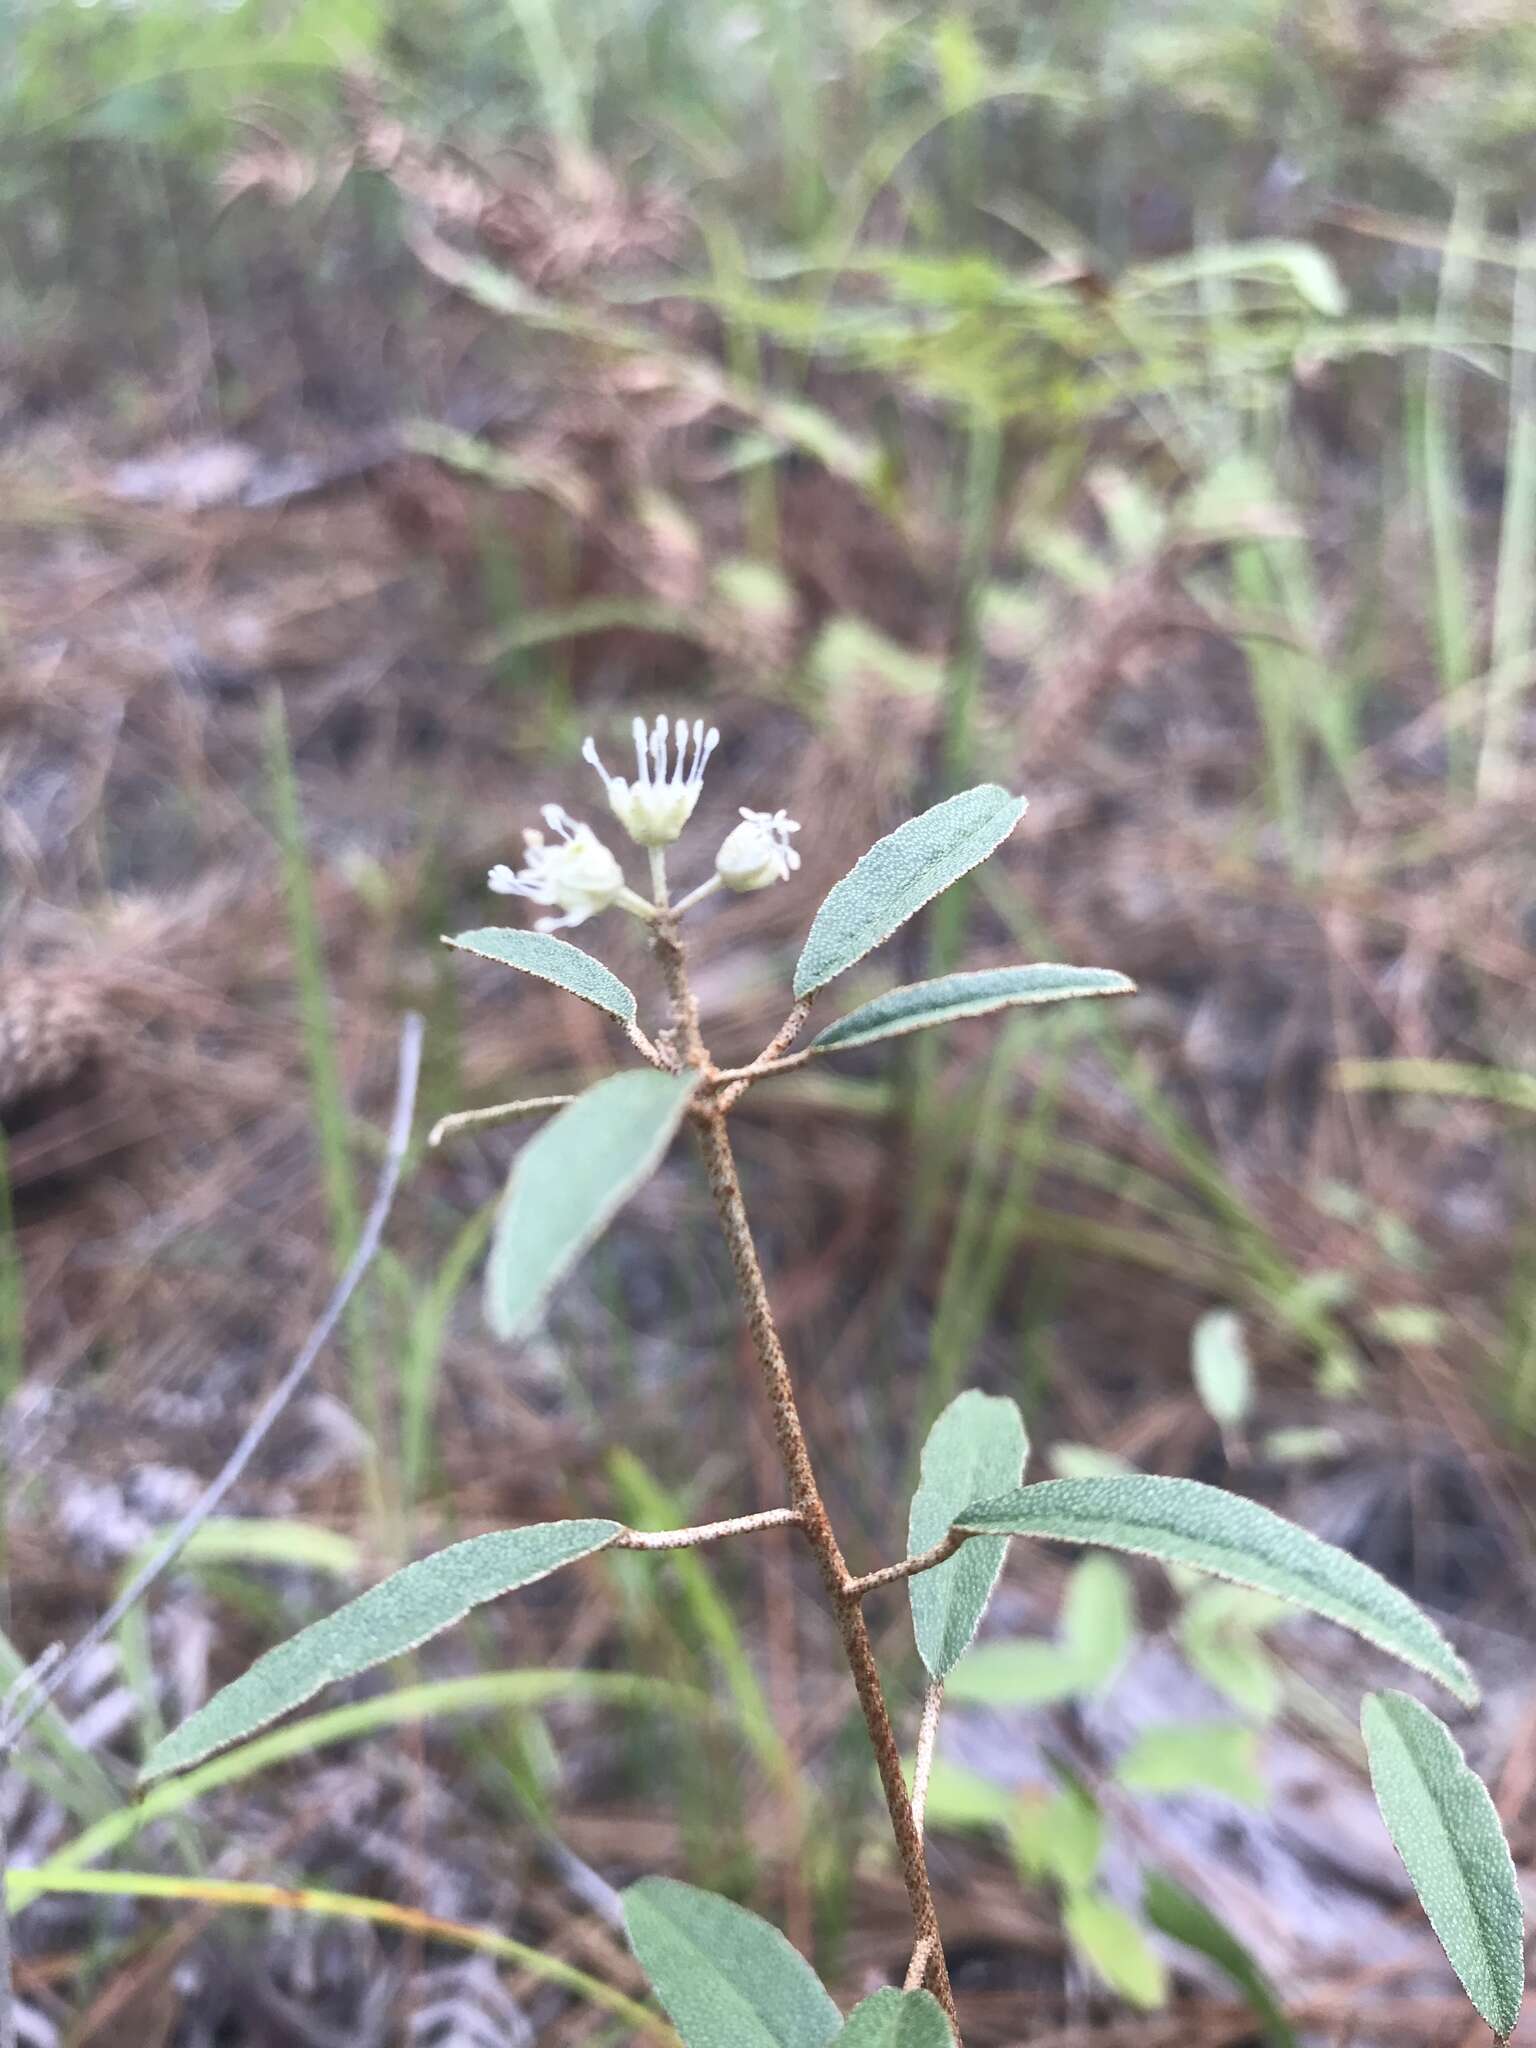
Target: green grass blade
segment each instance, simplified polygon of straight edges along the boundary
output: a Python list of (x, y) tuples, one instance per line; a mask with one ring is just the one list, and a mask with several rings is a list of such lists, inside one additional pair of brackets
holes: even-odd
[(1261, 2025), (1266, 2048), (1298, 2048), (1296, 2037), (1269, 1983), (1246, 1948), (1199, 1899), (1159, 1871), (1147, 1872), (1142, 1903), (1148, 1922), (1160, 1931), (1211, 1960), (1240, 1989)]
[[(1491, 666), (1496, 674), (1530, 655), (1536, 628), (1536, 216), (1529, 216), (1522, 242), (1522, 262), (1515, 275), (1511, 320), (1509, 409), (1502, 513), (1491, 632)], [(1510, 687), (1488, 691), (1475, 788), (1480, 798), (1507, 798), (1519, 786), (1518, 738), (1523, 692)]]
[(714, 1703), (699, 1689), (644, 1675), (537, 1668), (486, 1673), (413, 1685), (298, 1720), (243, 1743), (174, 1778), (157, 1783), (134, 1803), (103, 1815), (36, 1869), (16, 1873), (22, 1887), (17, 1904), (48, 1888), (49, 1880), (59, 1872), (82, 1868), (114, 1852), (151, 1822), (185, 1810), (205, 1795), (297, 1757), (384, 1731), (453, 1715), (536, 1709), (563, 1699), (633, 1708), (649, 1703), (701, 1720), (718, 1718)]
[[(386, 1901), (307, 1887), (195, 1877), (180, 1878), (142, 1872), (59, 1871), (47, 1885), (48, 1893), (193, 1902), (225, 1908), (250, 1908), (360, 1921), (396, 1928), (407, 1934), (491, 1955), (619, 2016), (629, 2027), (669, 2048), (679, 2048), (673, 2028), (619, 1991), (556, 1957), (492, 1930), (454, 1922)], [(38, 1873), (12, 1868), (6, 1872), (8, 1903), (15, 1905), (17, 1895)]]

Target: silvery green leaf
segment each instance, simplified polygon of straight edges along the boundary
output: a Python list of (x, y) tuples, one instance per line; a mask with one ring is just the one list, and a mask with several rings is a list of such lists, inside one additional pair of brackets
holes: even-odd
[[(907, 1554), (917, 1556), (944, 1538), (960, 1509), (980, 1495), (1018, 1482), (1029, 1450), (1022, 1417), (1015, 1401), (971, 1390), (958, 1395), (936, 1420), (923, 1449), (919, 1486), (911, 1502)], [(953, 1559), (907, 1580), (918, 1649), (932, 1678), (943, 1680), (973, 1640), (1006, 1556), (1007, 1540), (966, 1543)]]
[(647, 1878), (630, 1887), (622, 1897), (630, 1944), (687, 2048), (825, 2048), (842, 2030), (842, 2016), (812, 1968), (776, 1928), (753, 1913), (717, 1895), (671, 1879)]
[(805, 999), (878, 946), (924, 905), (985, 859), (1011, 832), (1026, 808), (1026, 800), (988, 783), (945, 800), (878, 841), (832, 889), (817, 912), (795, 971), (795, 998)]
[(448, 946), (519, 969), (579, 997), (628, 1024), (636, 1021), (637, 1001), (630, 989), (604, 966), (577, 946), (550, 935), (509, 927), (489, 927), (465, 932), (443, 939)]
[(1008, 1007), (1047, 1004), (1082, 996), (1109, 996), (1135, 993), (1135, 983), (1111, 970), (1039, 964), (953, 974), (895, 989), (863, 1005), (820, 1032), (807, 1049), (815, 1054), (842, 1051), (964, 1018), (988, 1014)]
[(1361, 1714), (1373, 1788), (1385, 1822), (1432, 1927), (1474, 2007), (1502, 2041), (1513, 2032), (1521, 2010), (1525, 1985), (1523, 1908), (1517, 1877), (1492, 1799), (1480, 1779), (1471, 1771), (1451, 1733), (1431, 1711), (1402, 1693), (1391, 1691), (1366, 1697)]
[(657, 1168), (698, 1084), (696, 1074), (676, 1075), (647, 1070), (621, 1072), (598, 1083), (554, 1117), (517, 1154), (498, 1213), (486, 1273), (486, 1313), (495, 1335), (509, 1340), (524, 1336), (537, 1324), (552, 1290), (602, 1232), (617, 1211)]
[(1475, 1704), (1479, 1691), (1471, 1673), (1434, 1625), (1408, 1597), (1360, 1561), (1252, 1501), (1192, 1480), (1139, 1475), (1046, 1481), (970, 1505), (956, 1516), (956, 1527), (988, 1534), (1026, 1535), (1114, 1549), (1206, 1571), (1320, 1613), (1435, 1678), (1466, 1703)]
[(1207, 1412), (1223, 1431), (1242, 1428), (1252, 1402), (1252, 1372), (1242, 1320), (1234, 1311), (1224, 1309), (1207, 1312), (1196, 1324), (1192, 1344), (1191, 1364), (1196, 1390)]
[(605, 1520), (571, 1520), (490, 1533), (466, 1540), (405, 1567), (331, 1615), (305, 1629), (265, 1655), (155, 1746), (140, 1775), (143, 1781), (164, 1777), (244, 1738), (328, 1686), (401, 1655), (444, 1630), (475, 1607), (605, 1548), (621, 1531), (621, 1524)]
[(940, 2004), (926, 1991), (904, 1992), (888, 1987), (865, 1999), (855, 2008), (842, 2032), (836, 2038), (836, 2048), (953, 2048), (953, 2035), (947, 2018)]

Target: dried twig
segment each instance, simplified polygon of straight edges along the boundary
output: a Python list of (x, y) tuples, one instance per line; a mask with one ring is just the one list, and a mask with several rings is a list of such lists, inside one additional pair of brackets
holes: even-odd
[(284, 1376), (254, 1416), (222, 1469), (152, 1557), (136, 1572), (107, 1610), (55, 1667), (6, 1731), (7, 1746), (12, 1747), (87, 1655), (114, 1630), (181, 1553), (192, 1536), (215, 1511), (245, 1471), (254, 1454), (309, 1373), (376, 1254), (399, 1183), (410, 1135), (420, 1069), (423, 1026), (419, 1015), (407, 1015), (400, 1041), (395, 1099), (384, 1166), (358, 1244), (314, 1327)]
[(577, 1099), (571, 1094), (552, 1094), (448, 1114), (438, 1120), (428, 1134), (427, 1143), (430, 1148), (438, 1147), (445, 1137), (472, 1128), (498, 1125), (525, 1117), (564, 1108)]

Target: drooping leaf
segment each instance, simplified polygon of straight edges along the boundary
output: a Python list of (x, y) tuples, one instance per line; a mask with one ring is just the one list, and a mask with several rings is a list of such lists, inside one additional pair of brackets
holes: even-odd
[(326, 1618), (311, 1625), (265, 1655), (154, 1747), (140, 1776), (146, 1782), (184, 1768), (253, 1733), (323, 1689), (413, 1649), (487, 1601), (538, 1580), (562, 1566), (602, 1550), (621, 1532), (621, 1524), (605, 1520), (571, 1520), (490, 1533), (466, 1540), (402, 1569)]
[(773, 1925), (729, 1900), (672, 1879), (646, 1878), (622, 1895), (630, 1944), (687, 2048), (825, 2048), (842, 2030), (842, 2016), (812, 1968)]
[(1243, 1805), (1258, 1808), (1264, 1805), (1266, 1789), (1257, 1761), (1256, 1731), (1233, 1723), (1191, 1723), (1155, 1727), (1145, 1730), (1116, 1764), (1115, 1777), (1127, 1789), (1157, 1795), (1179, 1794), (1191, 1791), (1215, 1791)]
[(1026, 808), (1026, 800), (988, 783), (945, 800), (878, 841), (832, 889), (817, 912), (795, 971), (794, 992), (798, 1000), (809, 996), (878, 946), (924, 905), (985, 859), (1008, 836)]
[(1241, 1991), (1261, 2023), (1267, 2048), (1298, 2048), (1295, 2035), (1270, 1984), (1246, 1948), (1199, 1899), (1159, 1871), (1149, 1871), (1145, 1879), (1142, 1904), (1148, 1920), (1156, 1929), (1213, 1961)]
[(1436, 1935), (1473, 2005), (1502, 2041), (1512, 2033), (1519, 2016), (1525, 1989), (1523, 1908), (1517, 1877), (1492, 1799), (1480, 1779), (1471, 1771), (1451, 1733), (1432, 1712), (1402, 1693), (1393, 1691), (1366, 1696), (1361, 1715), (1373, 1788), (1386, 1825)]
[(1166, 2002), (1167, 1984), (1162, 1962), (1135, 1921), (1120, 1907), (1103, 1894), (1084, 1891), (1067, 1898), (1063, 1913), (1064, 1927), (1073, 1945), (1110, 1989), (1141, 2010), (1156, 2010)]
[(1201, 1317), (1194, 1331), (1191, 1362), (1196, 1391), (1207, 1412), (1223, 1431), (1242, 1428), (1252, 1402), (1252, 1371), (1241, 1318), (1231, 1310), (1214, 1310)]
[(864, 1004), (819, 1033), (807, 1049), (816, 1054), (846, 1050), (964, 1018), (983, 1015), (1014, 1006), (1048, 1004), (1082, 996), (1109, 996), (1135, 993), (1135, 983), (1111, 970), (1040, 964), (953, 974), (898, 988)]
[(579, 947), (550, 935), (509, 927), (487, 927), (444, 938), (446, 945), (524, 971), (579, 997), (628, 1024), (636, 1020), (637, 1001), (630, 989), (604, 966)]
[[(920, 1483), (910, 1505), (908, 1554), (915, 1557), (943, 1538), (960, 1509), (970, 1500), (1015, 1483), (1021, 1478), (1028, 1448), (1022, 1417), (1014, 1401), (970, 1390), (958, 1395), (936, 1420), (922, 1451)], [(966, 1543), (954, 1558), (907, 1581), (918, 1649), (932, 1678), (943, 1680), (972, 1642), (1006, 1557), (1007, 1539)]]
[(1478, 1699), (1476, 1680), (1433, 1623), (1402, 1592), (1358, 1560), (1250, 1500), (1195, 1481), (1137, 1474), (1117, 1477), (1046, 1481), (973, 1504), (956, 1516), (956, 1527), (988, 1534), (1025, 1535), (1110, 1548), (1204, 1570), (1320, 1613), (1433, 1677), (1469, 1705)]
[(496, 1220), (486, 1275), (486, 1314), (496, 1336), (509, 1340), (523, 1336), (537, 1324), (550, 1293), (659, 1164), (697, 1085), (697, 1077), (644, 1070), (618, 1073), (595, 1085), (546, 1124), (518, 1153)]
[(836, 2041), (836, 2048), (953, 2048), (953, 2037), (946, 2014), (935, 1999), (926, 1991), (904, 1992), (888, 1987), (875, 1993), (857, 2005)]

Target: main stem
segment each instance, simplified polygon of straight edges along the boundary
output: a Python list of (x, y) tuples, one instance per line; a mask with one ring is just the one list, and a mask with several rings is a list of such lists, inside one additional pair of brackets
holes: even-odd
[[(905, 1783), (902, 1761), (861, 1606), (861, 1593), (846, 1566), (818, 1485), (745, 1207), (723, 1108), (706, 1101), (697, 1116), (707, 1174), (769, 1402), (775, 1436), (792, 1503), (818, 1563), (835, 1617), (874, 1755), (902, 1867), (913, 1922), (915, 1948), (924, 1955), (924, 1981), (945, 2010), (959, 2043), (959, 2028), (926, 1861), (922, 1834)], [(681, 1053), (686, 1063), (705, 1071), (709, 1066), (683, 950), (670, 920), (659, 920), (654, 938), (671, 1000)]]

